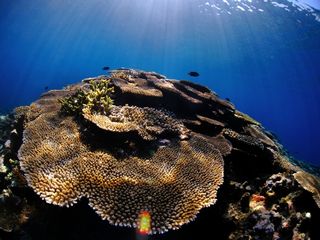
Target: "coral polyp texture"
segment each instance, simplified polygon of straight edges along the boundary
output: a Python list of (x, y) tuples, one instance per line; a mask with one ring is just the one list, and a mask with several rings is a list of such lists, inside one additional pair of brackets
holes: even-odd
[(143, 158), (136, 156), (129, 156), (119, 160), (110, 152), (102, 149), (92, 150), (81, 141), (81, 135), (79, 127), (70, 117), (65, 118), (53, 113), (46, 113), (29, 123), (24, 134), (24, 143), (20, 151), (21, 166), (26, 175), (29, 185), (44, 199), (49, 203), (65, 206), (71, 205), (82, 197), (87, 197), (90, 204), (103, 219), (107, 219), (111, 224), (135, 227), (140, 211), (149, 211), (152, 217), (151, 228), (152, 233), (164, 231), (171, 228), (176, 228), (194, 218), (202, 207), (212, 205), (215, 201), (217, 189), (223, 181), (223, 160), (219, 151), (204, 139), (196, 135), (185, 141), (174, 140), (166, 146), (156, 149), (152, 156)]
[[(17, 156), (22, 172), (19, 177), (25, 179), (29, 187), (47, 203), (65, 207), (74, 205), (82, 199), (103, 219), (113, 225), (135, 228), (145, 234), (163, 233), (171, 229), (178, 229), (185, 224), (195, 219), (197, 215), (209, 207), (220, 214), (209, 219), (219, 225), (225, 221), (239, 229), (217, 230), (220, 237), (228, 235), (229, 239), (238, 239), (242, 236), (249, 236), (253, 239), (259, 239), (264, 234), (286, 238), (288, 230), (291, 235), (300, 234), (298, 224), (303, 224), (304, 218), (292, 221), (293, 225), (285, 229), (289, 216), (300, 213), (310, 215), (307, 210), (291, 207), (281, 209), (284, 203), (291, 204), (301, 198), (307, 197), (314, 208), (310, 208), (313, 215), (319, 200), (319, 173), (289, 158), (277, 140), (256, 121), (247, 115), (236, 110), (233, 104), (220, 98), (206, 87), (184, 80), (171, 80), (157, 73), (128, 69), (111, 70), (111, 75), (85, 79), (80, 83), (68, 86), (61, 90), (53, 90), (43, 94), (40, 98), (29, 106), (16, 108), (17, 142), (10, 156)], [(285, 185), (277, 180), (278, 175), (288, 180), (289, 184)], [(267, 234), (261, 225), (267, 219), (269, 225)], [(274, 220), (280, 213), (284, 213), (283, 220)], [(244, 228), (252, 224), (251, 231)]]
[(117, 106), (112, 108), (111, 112), (107, 115), (95, 114), (88, 113), (86, 112), (83, 114), (84, 118), (95, 124), (100, 128), (108, 131), (115, 132), (125, 132), (136, 131), (143, 139), (148, 140), (152, 140), (156, 139), (156, 135), (166, 132), (180, 133), (181, 136), (185, 136), (187, 134), (187, 130), (182, 123), (165, 111), (157, 110), (153, 108), (146, 107), (142, 108), (134, 106), (125, 106), (119, 107)]

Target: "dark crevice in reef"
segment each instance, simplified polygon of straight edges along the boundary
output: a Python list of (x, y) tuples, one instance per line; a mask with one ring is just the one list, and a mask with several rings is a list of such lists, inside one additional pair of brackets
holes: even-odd
[[(115, 157), (120, 160), (125, 158), (134, 156), (142, 158), (147, 158), (151, 156), (160, 146), (158, 142), (160, 140), (154, 141), (146, 141), (142, 139), (136, 131), (129, 132), (115, 133), (110, 131), (102, 130), (98, 127), (90, 122), (86, 122), (86, 124), (80, 124), (82, 129), (81, 132), (81, 141), (85, 144), (89, 146), (92, 151), (100, 150), (109, 152)], [(171, 133), (165, 132), (159, 135), (159, 139), (172, 140), (178, 137)]]
[(37, 204), (38, 209), (37, 214), (31, 217), (29, 223), (24, 224), (20, 230), (20, 231), (12, 233), (2, 233), (2, 239), (43, 239), (54, 240), (59, 239), (63, 240), (72, 239), (129, 239), (135, 239), (134, 233), (129, 229), (125, 229), (112, 226), (105, 221), (102, 221), (99, 217), (88, 205), (87, 201), (82, 200), (75, 206), (68, 208), (63, 208), (56, 206), (50, 206), (44, 205), (42, 200), (38, 199), (34, 204)]
[(197, 121), (195, 120), (187, 121), (189, 120), (184, 120), (185, 124), (185, 126), (194, 132), (207, 135), (212, 137), (220, 134), (222, 130), (222, 127), (218, 125), (214, 125), (207, 123), (203, 122), (198, 124), (191, 123), (193, 122), (191, 121)]
[(188, 86), (200, 92), (205, 93), (211, 93), (211, 90), (204, 86), (202, 86), (198, 84), (194, 83), (190, 81), (185, 80), (181, 80), (180, 83), (186, 86)]
[(122, 106), (127, 104), (142, 107), (147, 107), (162, 108), (163, 106), (164, 105), (160, 102), (159, 101), (160, 98), (159, 97), (147, 96), (135, 96), (135, 94), (131, 93), (126, 93), (126, 95), (122, 97), (118, 96), (122, 94), (121, 91), (116, 88), (115, 89), (115, 96), (114, 101), (116, 105), (122, 105)]
[(225, 160), (226, 167), (225, 169), (226, 175), (230, 175), (231, 179), (243, 181), (255, 178), (261, 176), (267, 176), (273, 173), (273, 167), (271, 162), (267, 158), (260, 155), (258, 159), (256, 154), (255, 155), (242, 151), (237, 150), (233, 150), (232, 157), (227, 156)]

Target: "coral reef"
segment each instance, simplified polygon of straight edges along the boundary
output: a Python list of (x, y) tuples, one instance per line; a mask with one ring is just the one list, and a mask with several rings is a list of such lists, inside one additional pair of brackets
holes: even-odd
[(10, 114), (0, 117), (0, 188), (0, 230), (9, 233), (18, 229), (20, 225), (25, 223), (29, 220), (29, 216), (32, 210), (33, 206), (27, 203), (27, 197), (20, 197), (13, 193), (15, 190), (26, 187), (25, 177), (23, 176), (19, 166), (19, 162), (15, 153), (17, 151), (19, 143), (19, 138), (17, 130), (13, 128), (15, 124), (14, 117)]
[(264, 146), (259, 138), (254, 137), (249, 135), (240, 134), (230, 129), (226, 128), (224, 128), (222, 132), (224, 136), (225, 136), (229, 139), (237, 146), (243, 144), (241, 145), (246, 145), (251, 147), (253, 148), (257, 148), (263, 150), (264, 148)]
[[(319, 239), (318, 223), (320, 219), (319, 202), (319, 169), (304, 164), (291, 158), (273, 135), (265, 130), (258, 122), (247, 115), (236, 110), (232, 103), (221, 99), (207, 87), (183, 80), (171, 80), (160, 74), (130, 69), (110, 70), (111, 75), (85, 79), (80, 83), (68, 86), (61, 90), (50, 90), (29, 106), (16, 108), (14, 117), (0, 118), (0, 191), (0, 233), (7, 239), (59, 239), (133, 239), (131, 227), (138, 230), (133, 234), (152, 234), (147, 239), (197, 239), (200, 232), (218, 239)], [(7, 124), (1, 123), (2, 119), (7, 119)]]
[(88, 85), (84, 85), (81, 89), (79, 89), (72, 95), (68, 97), (64, 98), (60, 98), (59, 100), (61, 104), (61, 112), (68, 114), (81, 114), (82, 112), (87, 113), (98, 113), (105, 114), (109, 112), (112, 106), (113, 102), (110, 95), (114, 91), (113, 87), (109, 87), (110, 79), (99, 79), (99, 81), (91, 80), (89, 81)]
[(134, 106), (120, 106), (122, 107), (114, 106), (108, 115), (93, 114), (86, 112), (83, 114), (84, 118), (88, 120), (96, 125), (100, 128), (108, 131), (115, 132), (124, 132), (137, 131), (142, 138), (146, 140), (155, 140), (157, 135), (163, 134), (166, 130), (168, 132), (179, 133), (182, 138), (187, 136), (187, 130), (184, 126), (183, 123), (174, 118), (171, 113), (161, 110), (157, 110), (153, 108), (146, 107), (142, 108)]
[[(238, 189), (237, 191), (242, 192), (238, 196), (239, 203), (235, 202), (229, 206), (229, 218), (237, 224), (234, 231), (229, 235), (229, 239), (241, 239), (245, 238), (254, 239), (312, 239), (310, 233), (313, 226), (310, 223), (312, 215), (303, 204), (307, 204), (303, 199), (305, 198), (299, 185), (294, 179), (293, 175), (288, 173), (279, 173), (271, 175), (259, 188), (252, 191), (256, 186), (248, 184), (244, 189), (239, 185), (235, 184), (231, 187)], [(234, 219), (238, 216), (242, 216), (241, 222)]]
[(94, 150), (83, 143), (78, 125), (69, 117), (62, 117), (55, 113), (47, 113), (41, 115), (35, 120), (27, 124), (24, 134), (24, 143), (19, 151), (19, 159), (29, 185), (47, 202), (63, 206), (73, 205), (80, 197), (87, 197), (90, 204), (102, 218), (115, 225), (135, 227), (137, 218), (140, 212), (144, 210), (151, 212), (153, 219), (151, 226), (152, 233), (162, 232), (172, 228), (174, 229), (194, 218), (197, 212), (203, 207), (214, 203), (217, 189), (223, 180), (223, 162), (219, 150), (199, 136), (195, 135), (188, 140), (182, 141), (173, 140), (165, 146), (155, 149), (150, 157), (127, 156), (119, 160), (115, 158), (112, 149), (108, 151), (99, 149)]
[(5, 144), (7, 141), (10, 135), (12, 122), (12, 116), (8, 115), (0, 115), (0, 152), (1, 154), (4, 150)]
[(293, 175), (297, 182), (306, 190), (312, 193), (313, 195), (313, 197), (317, 204), (320, 209), (320, 178), (316, 176), (310, 174), (304, 171), (299, 171), (293, 174)]

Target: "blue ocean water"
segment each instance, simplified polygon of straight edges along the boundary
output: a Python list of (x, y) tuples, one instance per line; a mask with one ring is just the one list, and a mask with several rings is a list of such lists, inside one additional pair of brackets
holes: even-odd
[[(104, 74), (103, 65), (112, 68), (127, 67), (159, 72), (170, 78), (191, 80), (207, 86), (224, 98), (230, 98), (237, 108), (258, 120), (269, 130), (276, 134), (282, 143), (295, 158), (320, 166), (319, 142), (320, 130), (320, 10), (320, 3), (316, 0), (163, 0), (34, 0), (30, 1), (18, 0), (0, 0), (0, 112), (8, 111), (16, 106), (29, 104), (38, 97), (47, 88), (54, 89), (79, 81), (84, 78)], [(186, 74), (190, 71), (200, 72), (200, 77), (192, 78)]]

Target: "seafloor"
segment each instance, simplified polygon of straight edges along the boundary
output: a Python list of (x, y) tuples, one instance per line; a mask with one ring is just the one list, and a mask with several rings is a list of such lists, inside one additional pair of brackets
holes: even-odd
[[(178, 240), (199, 239), (201, 235), (211, 239), (320, 239), (320, 190), (319, 169), (291, 158), (273, 135), (266, 131), (260, 123), (240, 112), (228, 101), (220, 99), (215, 93), (205, 87), (186, 81), (170, 80), (160, 74), (129, 69), (111, 71), (110, 76), (102, 76), (85, 80), (62, 90), (50, 90), (29, 106), (17, 108), (12, 114), (0, 117), (0, 239), (171, 239)], [(138, 218), (140, 210), (148, 211), (150, 215), (150, 225), (142, 233)]]

